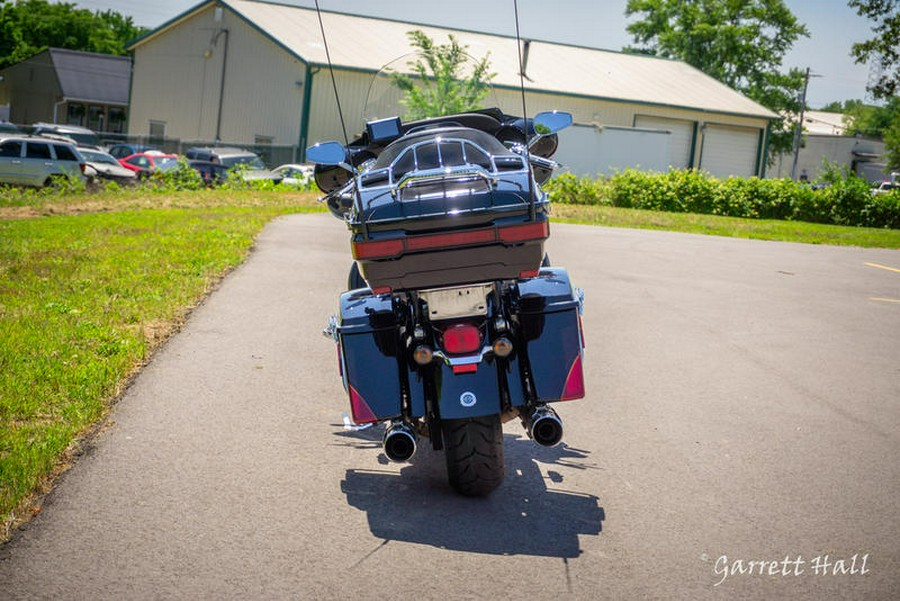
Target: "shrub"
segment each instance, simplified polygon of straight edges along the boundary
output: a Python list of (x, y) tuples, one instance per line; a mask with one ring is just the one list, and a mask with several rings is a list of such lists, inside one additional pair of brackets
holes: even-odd
[(721, 180), (697, 170), (671, 170), (665, 173), (655, 173), (626, 169), (611, 176), (594, 179), (563, 174), (551, 180), (546, 186), (552, 201), (570, 204), (603, 205), (661, 211), (698, 213), (758, 219), (796, 220), (830, 224), (897, 228), (900, 224), (900, 191), (878, 196), (872, 195), (866, 182), (838, 165), (826, 165), (815, 187), (805, 182), (795, 182), (788, 179), (730, 178)]

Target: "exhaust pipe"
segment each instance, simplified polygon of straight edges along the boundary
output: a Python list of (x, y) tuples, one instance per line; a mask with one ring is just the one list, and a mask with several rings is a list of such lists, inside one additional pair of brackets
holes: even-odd
[(417, 437), (415, 429), (410, 425), (404, 422), (393, 422), (386, 430), (383, 440), (383, 450), (389, 459), (396, 462), (404, 462), (409, 460), (416, 451)]
[(527, 431), (529, 437), (536, 443), (545, 447), (551, 447), (556, 445), (561, 441), (563, 433), (563, 426), (561, 420), (554, 410), (545, 405), (538, 405), (530, 414), (523, 417), (523, 424)]

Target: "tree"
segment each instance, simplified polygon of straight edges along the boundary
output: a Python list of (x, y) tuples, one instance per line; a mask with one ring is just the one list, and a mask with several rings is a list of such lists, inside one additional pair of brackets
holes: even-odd
[(889, 168), (892, 169), (900, 170), (900, 114), (898, 114), (884, 134), (884, 139), (886, 151), (886, 161)]
[(785, 73), (781, 72), (783, 57), (797, 39), (809, 35), (805, 26), (800, 23), (781, 0), (627, 0), (626, 16), (639, 15), (640, 19), (628, 25), (627, 30), (642, 47), (625, 49), (684, 61), (783, 116), (774, 126), (770, 144), (773, 155), (790, 150), (793, 136), (788, 118), (799, 113), (798, 93), (803, 88), (804, 74), (800, 69), (792, 69)]
[(885, 146), (885, 158), (890, 169), (900, 169), (900, 96), (893, 96), (882, 106), (866, 104), (861, 100), (849, 100), (842, 102), (836, 101), (828, 104), (820, 110), (829, 112), (840, 113), (844, 115), (845, 135), (852, 135), (858, 134), (866, 137), (883, 139)]
[(417, 60), (408, 63), (416, 76), (395, 73), (391, 73), (392, 82), (403, 91), (404, 97), (401, 101), (408, 109), (408, 118), (416, 119), (453, 114), (481, 108), (483, 101), (489, 92), (489, 82), (495, 75), (489, 72), (488, 56), (474, 63), (471, 72), (466, 75), (464, 69), (471, 58), (466, 52), (467, 47), (461, 45), (451, 33), (448, 44), (437, 45), (419, 29), (407, 33), (413, 46), (418, 49)]
[(131, 19), (113, 11), (97, 12), (79, 8), (69, 3), (51, 3), (46, 0), (0, 0), (0, 69), (21, 61), (51, 47), (118, 55), (125, 55), (125, 44), (148, 30), (136, 26)]
[(876, 98), (888, 99), (900, 91), (900, 0), (849, 0), (849, 6), (856, 9), (858, 14), (874, 21), (873, 31), (875, 35), (872, 39), (854, 44), (851, 50), (851, 56), (859, 63), (865, 63), (871, 60), (878, 61), (882, 70), (882, 74), (872, 87), (868, 88)]

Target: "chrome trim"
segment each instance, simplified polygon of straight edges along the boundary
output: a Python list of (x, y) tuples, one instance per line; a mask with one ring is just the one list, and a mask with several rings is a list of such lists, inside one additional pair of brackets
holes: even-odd
[(469, 355), (458, 357), (452, 357), (441, 350), (434, 350), (434, 357), (440, 358), (446, 364), (451, 366), (459, 366), (477, 364), (481, 362), (486, 356), (494, 354), (491, 346), (484, 346), (478, 354)]
[(456, 180), (480, 178), (492, 185), (496, 183), (498, 179), (479, 165), (467, 165), (447, 167), (442, 167), (424, 170), (416, 170), (408, 172), (402, 176), (395, 186), (396, 189), (401, 189), (422, 182), (440, 181), (444, 180), (451, 181)]
[(327, 326), (323, 329), (322, 333), (324, 337), (330, 338), (337, 342), (339, 341), (339, 327), (336, 316), (332, 314), (329, 318)]

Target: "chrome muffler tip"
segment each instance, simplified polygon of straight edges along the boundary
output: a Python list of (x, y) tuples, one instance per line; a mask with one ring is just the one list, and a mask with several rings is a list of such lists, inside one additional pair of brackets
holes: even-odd
[(417, 446), (417, 435), (415, 429), (410, 425), (404, 422), (393, 422), (386, 430), (383, 440), (383, 449), (386, 455), (391, 461), (400, 462), (408, 461), (415, 453)]
[(563, 426), (561, 420), (554, 410), (545, 405), (537, 406), (523, 421), (527, 432), (530, 438), (537, 444), (546, 447), (553, 447), (561, 442), (563, 434)]

